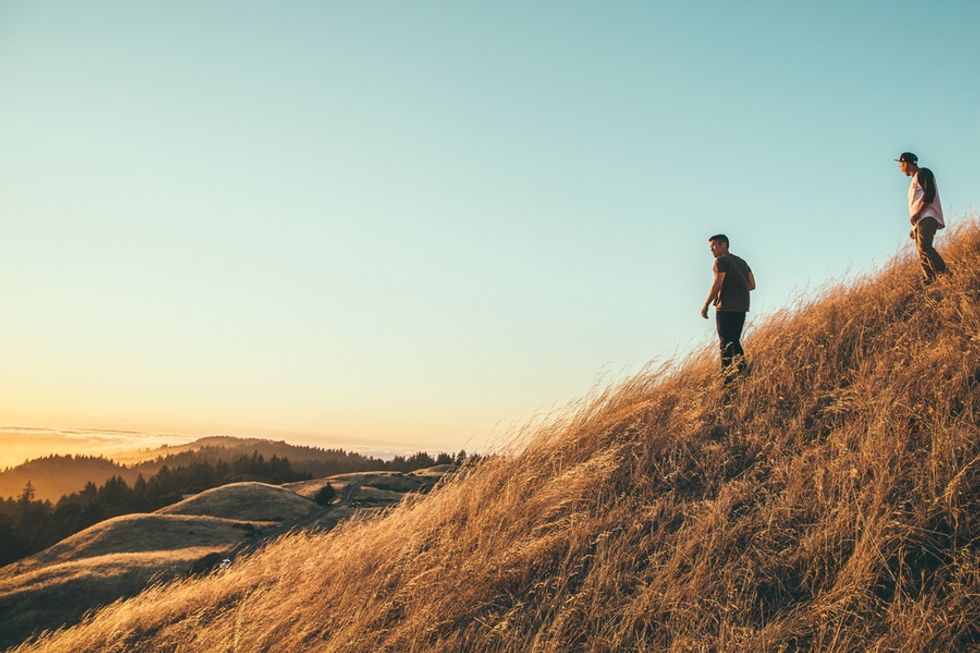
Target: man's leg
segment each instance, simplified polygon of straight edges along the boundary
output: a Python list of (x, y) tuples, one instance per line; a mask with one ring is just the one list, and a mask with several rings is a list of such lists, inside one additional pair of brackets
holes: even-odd
[(718, 311), (716, 315), (716, 322), (721, 352), (721, 359), (722, 371), (727, 383), (731, 377), (731, 366), (734, 362), (737, 369), (740, 373), (745, 367), (743, 350), (740, 343), (740, 339), (745, 319), (745, 312), (724, 312)]
[(731, 363), (732, 359), (732, 344), (728, 337), (728, 333), (727, 322), (724, 317), (725, 314), (721, 312), (716, 312), (716, 328), (718, 333), (721, 356), (721, 364), (723, 375), (727, 370)]
[(743, 372), (745, 368), (745, 362), (744, 351), (741, 345), (740, 340), (744, 326), (746, 315), (744, 312), (731, 313), (730, 335), (732, 340), (733, 350), (733, 361), (739, 373)]
[(948, 270), (945, 263), (933, 246), (933, 240), (939, 224), (934, 218), (927, 217), (920, 220), (915, 227), (915, 241), (926, 281), (932, 281), (938, 273), (944, 273)]

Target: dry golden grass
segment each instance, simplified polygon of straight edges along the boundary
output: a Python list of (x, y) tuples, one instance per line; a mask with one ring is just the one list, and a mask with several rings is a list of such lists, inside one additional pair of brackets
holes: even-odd
[(159, 510), (157, 514), (203, 515), (241, 520), (262, 521), (289, 521), (298, 519), (318, 509), (317, 505), (310, 500), (278, 486), (255, 482), (238, 482), (210, 489)]
[(349, 522), (326, 534), (289, 534), (228, 570), (155, 588), (103, 610), (76, 627), (17, 649), (22, 652), (139, 651), (401, 651), (950, 651), (975, 649), (980, 633), (980, 553), (978, 549), (980, 434), (977, 424), (980, 346), (980, 230), (975, 220), (939, 242), (955, 274), (927, 293), (920, 290), (912, 261), (904, 256), (876, 275), (756, 325), (747, 344), (754, 370), (726, 401), (716, 375), (716, 351), (709, 350), (673, 368), (639, 375), (540, 430), (515, 454), (488, 459), (426, 497), (405, 501), (381, 519)]

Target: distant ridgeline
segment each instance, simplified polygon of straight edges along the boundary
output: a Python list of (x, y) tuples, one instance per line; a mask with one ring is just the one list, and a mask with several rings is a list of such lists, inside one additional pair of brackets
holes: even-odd
[[(455, 455), (441, 453), (434, 458), (425, 452), (386, 461), (340, 450), (323, 450), (301, 447), (320, 456), (294, 462), (273, 453), (269, 458), (254, 449), (246, 455), (236, 447), (208, 446), (195, 451), (185, 451), (127, 468), (101, 457), (73, 456), (49, 456), (0, 473), (7, 476), (44, 472), (34, 477), (41, 479), (57, 478), (58, 474), (82, 489), (65, 493), (55, 503), (40, 494), (29, 475), (17, 495), (0, 500), (0, 566), (42, 550), (66, 537), (105, 519), (129, 513), (151, 512), (181, 500), (184, 496), (234, 482), (251, 481), (279, 484), (356, 471), (411, 471), (439, 464), (448, 464), (466, 456), (465, 451)], [(110, 473), (101, 484), (91, 480), (78, 485), (78, 475), (93, 472)]]
[(446, 464), (466, 455), (464, 451), (454, 455), (441, 453), (434, 458), (423, 452), (407, 457), (398, 455), (389, 461), (339, 449), (324, 449), (268, 440), (225, 437), (209, 437), (181, 447), (163, 448), (155, 458), (130, 465), (121, 465), (102, 456), (66, 456), (52, 455), (32, 460), (0, 472), (0, 497), (19, 497), (28, 481), (33, 485), (36, 498), (54, 501), (67, 494), (79, 491), (89, 482), (99, 485), (116, 475), (132, 486), (140, 474), (146, 477), (156, 473), (164, 466), (174, 467), (187, 466), (204, 461), (214, 464), (220, 460), (228, 461), (257, 453), (268, 459), (275, 457), (288, 459), (294, 471), (308, 473), (314, 478), (349, 472), (372, 471), (409, 471), (437, 464)]

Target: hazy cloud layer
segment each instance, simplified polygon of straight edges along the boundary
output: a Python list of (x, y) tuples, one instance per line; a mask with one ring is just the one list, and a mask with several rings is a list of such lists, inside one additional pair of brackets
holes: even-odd
[(0, 427), (0, 467), (16, 466), (29, 459), (52, 454), (63, 454), (104, 455), (108, 457), (118, 453), (157, 448), (164, 445), (178, 445), (193, 441), (197, 437), (182, 435), (103, 430), (30, 428), (26, 427)]

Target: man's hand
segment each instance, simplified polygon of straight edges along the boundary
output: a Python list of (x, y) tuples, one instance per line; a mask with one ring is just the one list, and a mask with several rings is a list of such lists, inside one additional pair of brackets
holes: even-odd
[(701, 315), (704, 319), (708, 319), (708, 316), (709, 304), (705, 303), (701, 310)]

